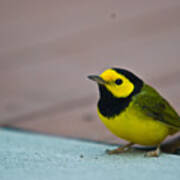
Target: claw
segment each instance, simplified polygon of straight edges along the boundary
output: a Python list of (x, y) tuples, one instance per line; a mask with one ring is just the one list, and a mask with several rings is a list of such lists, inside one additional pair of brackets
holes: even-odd
[(159, 157), (161, 151), (160, 150), (160, 146), (158, 146), (156, 150), (147, 152), (145, 155), (145, 157)]
[(128, 144), (113, 150), (108, 150), (107, 148), (106, 153), (110, 155), (114, 154), (118, 154), (123, 153), (128, 151), (133, 144), (134, 143), (130, 143)]

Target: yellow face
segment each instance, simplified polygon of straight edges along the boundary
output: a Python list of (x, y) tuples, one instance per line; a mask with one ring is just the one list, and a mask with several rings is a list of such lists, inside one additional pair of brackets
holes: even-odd
[(129, 79), (122, 75), (118, 73), (114, 70), (113, 69), (109, 69), (105, 71), (99, 76), (106, 82), (104, 85), (114, 96), (118, 98), (127, 97), (132, 93), (134, 89), (134, 85)]

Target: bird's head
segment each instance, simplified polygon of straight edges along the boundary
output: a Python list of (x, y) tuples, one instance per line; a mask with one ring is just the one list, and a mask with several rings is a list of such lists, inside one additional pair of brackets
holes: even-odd
[(89, 75), (88, 78), (94, 81), (99, 85), (100, 89), (101, 93), (100, 91), (101, 97), (105, 91), (111, 92), (110, 93), (111, 95), (116, 98), (125, 98), (131, 95), (137, 89), (141, 88), (143, 83), (136, 75), (127, 70), (123, 69), (116, 68), (112, 68), (104, 71), (102, 74), (98, 75)]

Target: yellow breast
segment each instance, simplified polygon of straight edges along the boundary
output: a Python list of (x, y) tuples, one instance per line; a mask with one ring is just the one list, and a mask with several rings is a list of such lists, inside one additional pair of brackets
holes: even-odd
[(161, 143), (166, 137), (169, 133), (169, 127), (162, 123), (144, 115), (143, 113), (139, 112), (130, 104), (128, 108), (123, 112), (119, 115), (112, 118), (108, 118), (102, 115), (98, 109), (98, 114), (100, 118), (105, 125), (111, 132), (117, 136), (126, 140), (133, 143), (143, 145), (156, 145)]

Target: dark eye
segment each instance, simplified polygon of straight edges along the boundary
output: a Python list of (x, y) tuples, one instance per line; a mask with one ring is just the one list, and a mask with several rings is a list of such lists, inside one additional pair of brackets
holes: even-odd
[(122, 84), (122, 80), (120, 79), (118, 79), (114, 82), (118, 85)]

